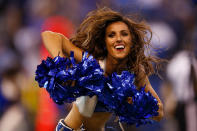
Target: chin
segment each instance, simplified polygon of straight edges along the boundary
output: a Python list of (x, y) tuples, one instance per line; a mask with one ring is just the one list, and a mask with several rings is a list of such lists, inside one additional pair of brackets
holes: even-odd
[(120, 52), (116, 51), (113, 53), (114, 58), (119, 59), (117, 60), (122, 60), (128, 57), (129, 53), (129, 50), (125, 50)]
[(118, 60), (122, 60), (126, 58), (128, 55), (120, 55), (113, 57)]

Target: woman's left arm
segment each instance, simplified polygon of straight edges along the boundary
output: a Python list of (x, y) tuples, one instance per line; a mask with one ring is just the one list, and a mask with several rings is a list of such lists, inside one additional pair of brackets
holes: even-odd
[(158, 113), (158, 116), (153, 117), (152, 119), (158, 121), (160, 121), (163, 117), (164, 114), (163, 109), (163, 105), (159, 97), (152, 87), (147, 76), (146, 76), (144, 80), (140, 82), (139, 81), (138, 87), (144, 87), (144, 85), (146, 85), (145, 88), (145, 92), (148, 92), (149, 91), (152, 95), (153, 96), (157, 99), (159, 108), (158, 111), (159, 115)]

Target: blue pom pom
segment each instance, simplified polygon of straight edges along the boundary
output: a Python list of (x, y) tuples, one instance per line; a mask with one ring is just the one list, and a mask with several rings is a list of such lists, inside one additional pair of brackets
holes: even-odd
[[(53, 59), (49, 57), (45, 60), (43, 60), (41, 64), (37, 66), (36, 75), (35, 79), (39, 84), (40, 88), (41, 87), (47, 88), (46, 89), (50, 95), (50, 96), (55, 102), (59, 104), (63, 104), (63, 101), (71, 102), (75, 100), (74, 93), (76, 92), (75, 88), (71, 88), (71, 83), (67, 84), (67, 86), (63, 86), (64, 83), (70, 80), (75, 80), (74, 75), (75, 70), (71, 68), (71, 63), (72, 63), (70, 59), (58, 56)], [(70, 68), (69, 69), (69, 70), (66, 69)]]
[(75, 101), (77, 97), (84, 96), (90, 96), (97, 95), (99, 102), (103, 103), (106, 107), (107, 111), (113, 112), (118, 116), (120, 121), (129, 124), (135, 124), (138, 126), (143, 124), (152, 123), (151, 117), (158, 115), (158, 101), (152, 96), (150, 92), (145, 92), (144, 87), (138, 90), (134, 83), (135, 79), (135, 75), (127, 71), (123, 71), (119, 76), (117, 73), (113, 73), (110, 77), (105, 77), (103, 71), (100, 67), (96, 60), (86, 52), (83, 54), (82, 61), (78, 63), (75, 63), (74, 54), (75, 53), (71, 52), (70, 58), (65, 58), (57, 56), (53, 59), (48, 57), (45, 61), (44, 59), (41, 64), (37, 66), (36, 75), (35, 79), (39, 84), (40, 87), (46, 88), (52, 99), (58, 104), (62, 104), (65, 102), (71, 102)]
[[(71, 102), (75, 101), (77, 97), (87, 95), (91, 96), (95, 95), (99, 93), (103, 90), (105, 81), (105, 78), (103, 74), (103, 70), (100, 67), (96, 60), (91, 56), (88, 57), (88, 55), (86, 51), (83, 55), (82, 61), (79, 64), (75, 63), (74, 54), (75, 53), (71, 52), (70, 58), (65, 58), (58, 56), (53, 59), (48, 57), (45, 61), (44, 59), (41, 64), (37, 66), (36, 75), (35, 79), (39, 84), (40, 87), (45, 87), (48, 92), (49, 93), (51, 98), (58, 104), (62, 104), (65, 102)], [(72, 85), (73, 81), (76, 84)]]
[[(152, 96), (150, 92), (146, 93), (144, 90), (144, 87), (139, 90), (137, 88), (134, 83), (135, 75), (127, 71), (123, 71), (122, 74), (118, 75), (115, 73), (112, 74), (111, 80), (108, 81), (108, 90), (107, 90), (101, 95), (102, 99), (108, 108), (109, 108), (114, 111), (116, 115), (119, 116), (119, 120), (128, 124), (136, 124), (136, 126), (142, 125), (143, 124), (152, 123), (151, 117), (159, 115), (158, 114), (158, 109), (157, 100)], [(132, 98), (132, 103), (128, 103), (128, 98)]]

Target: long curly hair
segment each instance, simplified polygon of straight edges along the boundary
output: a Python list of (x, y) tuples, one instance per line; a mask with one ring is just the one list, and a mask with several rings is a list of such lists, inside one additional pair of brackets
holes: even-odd
[(140, 80), (146, 76), (144, 75), (149, 75), (154, 73), (153, 63), (158, 63), (159, 59), (155, 57), (149, 55), (149, 56), (145, 55), (145, 48), (149, 49), (150, 43), (152, 36), (152, 32), (149, 26), (143, 21), (135, 21), (128, 16), (123, 15), (118, 12), (111, 10), (110, 8), (104, 7), (90, 12), (81, 24), (75, 35), (70, 39), (72, 43), (76, 45), (78, 47), (86, 51), (90, 54), (94, 56), (97, 60), (102, 60), (106, 57), (108, 52), (107, 53), (105, 42), (105, 33), (106, 27), (110, 24), (114, 22), (121, 21), (125, 23), (128, 27), (130, 31), (133, 45), (129, 54), (127, 64), (128, 70), (135, 73), (137, 77), (136, 78), (137, 81)]

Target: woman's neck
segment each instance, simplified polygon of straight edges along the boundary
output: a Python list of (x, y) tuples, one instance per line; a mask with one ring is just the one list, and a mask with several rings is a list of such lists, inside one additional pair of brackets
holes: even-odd
[(114, 72), (118, 70), (118, 68), (123, 67), (121, 68), (126, 67), (127, 63), (126, 65), (127, 62), (127, 59), (123, 59), (119, 60), (112, 57), (107, 57), (106, 60), (106, 65), (105, 69), (106, 67), (105, 71), (106, 75), (110, 75)]

